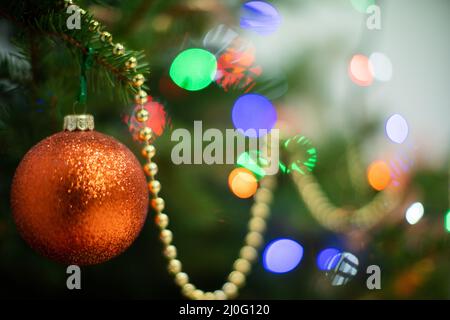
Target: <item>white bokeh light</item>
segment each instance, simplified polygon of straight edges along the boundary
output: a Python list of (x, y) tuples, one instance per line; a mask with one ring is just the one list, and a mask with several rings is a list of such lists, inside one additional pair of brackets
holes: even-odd
[(404, 117), (398, 114), (394, 114), (387, 120), (385, 128), (386, 129), (386, 133), (389, 139), (396, 143), (401, 144), (407, 139), (409, 131), (409, 128), (407, 122)]
[(374, 78), (380, 81), (386, 82), (391, 80), (393, 72), (392, 64), (389, 58), (383, 53), (375, 52), (370, 55), (369, 60), (369, 69), (372, 74)]
[(409, 224), (413, 225), (419, 222), (419, 220), (423, 217), (424, 213), (424, 208), (422, 204), (423, 203), (417, 202), (415, 203), (414, 203), (407, 209), (406, 214), (406, 219)]

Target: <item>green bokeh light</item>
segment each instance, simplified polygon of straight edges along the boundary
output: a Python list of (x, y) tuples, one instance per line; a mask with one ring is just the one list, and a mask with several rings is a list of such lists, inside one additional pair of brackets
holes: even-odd
[(170, 76), (174, 82), (180, 87), (186, 90), (193, 91), (198, 91), (204, 89), (213, 81), (214, 81), (217, 70), (217, 60), (213, 54), (203, 49), (193, 48), (194, 49), (189, 49), (182, 52), (174, 59), (170, 69)]
[(362, 13), (367, 13), (367, 8), (371, 6), (376, 4), (376, 1), (374, 0), (351, 0), (352, 6), (358, 11)]
[(449, 209), (446, 214), (445, 219), (445, 227), (446, 231), (450, 233), (450, 209)]
[(252, 151), (242, 153), (237, 160), (237, 166), (245, 168), (250, 171), (254, 174), (258, 181), (263, 178), (266, 174), (264, 167), (267, 167), (269, 165), (269, 161), (261, 155), (261, 151), (257, 150), (250, 150)]
[(311, 142), (305, 137), (301, 135), (297, 135), (289, 139), (284, 142), (283, 146), (290, 160), (287, 162), (280, 161), (279, 164), (281, 172), (288, 174), (292, 172), (296, 172), (304, 175), (308, 173), (308, 172), (312, 172), (316, 165), (317, 161), (317, 153), (316, 148), (312, 146)]

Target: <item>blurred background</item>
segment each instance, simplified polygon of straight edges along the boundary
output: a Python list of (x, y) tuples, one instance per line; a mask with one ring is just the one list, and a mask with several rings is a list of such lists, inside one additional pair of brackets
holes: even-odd
[[(450, 219), (449, 215), (450, 93), (448, 89), (450, 70), (450, 2), (446, 0), (359, 1), (355, 0), (272, 0), (273, 12), (248, 11), (248, 3), (235, 0), (130, 0), (126, 1), (78, 1), (79, 5), (95, 16), (113, 34), (114, 39), (135, 50), (144, 50), (151, 72), (147, 83), (153, 100), (162, 109), (160, 137), (154, 142), (158, 149), (159, 178), (179, 256), (193, 283), (205, 290), (213, 290), (221, 285), (239, 251), (246, 229), (252, 199), (238, 199), (228, 187), (228, 175), (236, 165), (173, 165), (170, 154), (174, 145), (169, 136), (176, 127), (192, 129), (194, 120), (202, 120), (204, 128), (233, 129), (231, 111), (237, 98), (246, 93), (256, 92), (270, 99), (277, 112), (277, 126), (284, 138), (300, 134), (308, 138), (317, 150), (317, 163), (313, 173), (329, 199), (338, 207), (357, 208), (371, 201), (378, 192), (368, 177), (372, 163), (381, 161), (388, 166), (390, 183), (396, 182), (404, 191), (398, 205), (373, 227), (340, 232), (324, 227), (305, 205), (289, 175), (280, 173), (266, 235), (266, 243), (281, 238), (291, 238), (303, 247), (303, 256), (294, 269), (284, 274), (274, 274), (260, 256), (239, 299), (450, 299)], [(37, 36), (27, 46), (34, 49), (18, 62), (21, 74), (0, 62), (0, 297), (60, 297), (180, 299), (182, 295), (167, 272), (157, 229), (149, 218), (137, 240), (124, 254), (104, 264), (82, 268), (82, 291), (69, 291), (66, 287), (66, 267), (39, 256), (20, 238), (12, 219), (9, 200), (12, 177), (21, 158), (36, 143), (61, 129), (63, 116), (71, 112), (78, 88), (79, 72), (64, 44), (52, 45)], [(105, 82), (89, 88), (88, 111), (96, 116), (96, 130), (113, 136), (138, 154), (140, 147), (130, 134), (132, 103), (126, 103), (110, 94), (112, 84)], [(179, 87), (169, 75), (174, 58), (188, 48), (202, 48), (216, 55), (220, 73), (206, 89), (193, 92)], [(318, 255), (324, 248), (334, 248), (354, 254), (359, 259), (358, 274), (345, 285), (335, 287), (317, 264)], [(16, 43), (22, 41), (16, 26), (6, 19), (0, 19), (0, 61), (6, 52), (17, 50)], [(367, 266), (375, 264), (381, 267), (381, 290), (367, 290)], [(371, 31), (367, 7), (374, 4), (380, 8), (380, 28)], [(218, 50), (216, 41), (227, 46)]]

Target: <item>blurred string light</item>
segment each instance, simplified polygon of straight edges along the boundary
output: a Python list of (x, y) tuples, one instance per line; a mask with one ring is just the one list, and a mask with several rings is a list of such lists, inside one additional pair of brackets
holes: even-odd
[(359, 261), (357, 257), (350, 253), (346, 252), (342, 252), (332, 257), (328, 265), (333, 265), (333, 268), (329, 269), (326, 276), (330, 279), (332, 286), (339, 286), (347, 284), (358, 272)]
[(369, 60), (367, 56), (360, 54), (358, 54), (353, 56), (349, 64), (348, 72), (351, 79), (354, 83), (360, 86), (370, 86), (373, 81), (373, 77), (369, 67)]
[(235, 168), (230, 174), (228, 180), (229, 187), (233, 194), (240, 198), (244, 199), (252, 197), (256, 193), (258, 186), (257, 180), (251, 171), (244, 168)]
[(253, 173), (258, 180), (262, 179), (266, 174), (264, 167), (267, 167), (269, 163), (267, 159), (262, 156), (261, 151), (257, 150), (249, 150), (251, 151), (244, 152), (238, 157), (237, 162), (237, 166), (245, 168)]
[(317, 267), (322, 271), (328, 271), (335, 268), (339, 260), (335, 258), (342, 252), (338, 249), (334, 248), (329, 248), (322, 250), (318, 255), (316, 261)]
[(386, 127), (385, 125), (386, 133), (387, 135), (390, 140), (398, 144), (402, 144), (407, 138), (408, 137), (409, 129), (407, 122), (404, 117), (398, 114), (393, 114), (386, 122)]
[(286, 163), (280, 160), (279, 164), (281, 172), (288, 174), (294, 172), (304, 175), (309, 172), (312, 172), (315, 167), (317, 163), (317, 153), (316, 149), (312, 144), (309, 139), (301, 135), (297, 135), (293, 137), (286, 140), (283, 144), (283, 148), (284, 148), (289, 159)]
[(304, 250), (302, 246), (297, 242), (293, 240), (289, 239), (282, 238), (273, 241), (267, 245), (263, 253), (263, 265), (266, 270), (273, 273), (286, 273), (293, 270), (298, 266), (302, 259)]
[(139, 122), (134, 115), (137, 112), (143, 108), (139, 105), (134, 107), (131, 115), (125, 115), (123, 118), (124, 122), (128, 125), (129, 130), (132, 135), (134, 140), (139, 141), (139, 135), (141, 130), (146, 127), (149, 127), (152, 131), (155, 138), (161, 136), (167, 128), (169, 128), (171, 124), (171, 120), (166, 111), (163, 105), (158, 102), (154, 100), (149, 95), (148, 102), (142, 107), (147, 111), (149, 115), (147, 120), (143, 122)]
[(244, 135), (253, 138), (264, 136), (272, 130), (277, 120), (277, 113), (273, 105), (270, 100), (263, 96), (258, 94), (245, 94), (237, 99), (232, 110), (232, 119), (234, 126), (237, 130), (242, 130)]
[(367, 13), (367, 9), (372, 5), (375, 5), (376, 1), (374, 0), (351, 0), (351, 5), (352, 3), (353, 8), (362, 13)]
[(405, 217), (408, 223), (412, 225), (416, 224), (420, 221), (424, 214), (424, 208), (422, 204), (423, 203), (417, 202), (411, 205), (406, 211), (406, 213)]
[(371, 187), (378, 191), (381, 191), (387, 188), (391, 182), (391, 176), (390, 169), (386, 162), (379, 160), (380, 161), (375, 161), (368, 167), (367, 174), (368, 181)]
[(263, 1), (248, 1), (242, 5), (240, 23), (241, 28), (244, 29), (251, 30), (259, 34), (264, 36), (269, 35), (277, 31), (281, 23), (281, 17), (277, 9), (271, 4), (267, 2)]
[(450, 209), (449, 209), (446, 214), (445, 217), (445, 227), (446, 231), (450, 233)]
[(379, 52), (375, 52), (370, 55), (369, 60), (369, 69), (374, 78), (379, 81), (386, 82), (391, 80), (393, 72), (392, 64), (389, 58), (384, 54)]
[(216, 58), (213, 54), (206, 50), (198, 48), (191, 48), (193, 49), (188, 49), (180, 53), (174, 60), (170, 68), (170, 76), (177, 85), (182, 88), (189, 91), (198, 91), (204, 89), (215, 79), (217, 70), (217, 63)]
[(256, 50), (253, 44), (240, 38), (236, 38), (230, 46), (219, 56), (217, 61), (218, 65), (217, 68), (216, 83), (227, 92), (232, 89), (243, 90), (247, 94), (255, 85), (255, 81), (263, 72), (261, 66), (255, 64), (255, 52)]

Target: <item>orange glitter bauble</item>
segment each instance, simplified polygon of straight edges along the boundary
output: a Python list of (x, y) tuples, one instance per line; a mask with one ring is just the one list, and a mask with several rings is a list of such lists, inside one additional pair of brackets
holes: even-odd
[(94, 131), (65, 131), (47, 138), (36, 145), (26, 154), (18, 167), (13, 180), (11, 195), (12, 212), (19, 231), (28, 244), (42, 255), (65, 264), (90, 265), (104, 262), (122, 253), (133, 243), (142, 228), (147, 215), (148, 195), (145, 177), (138, 161), (132, 153), (122, 144), (110, 137)]

